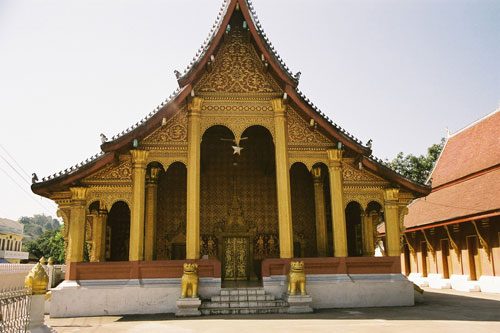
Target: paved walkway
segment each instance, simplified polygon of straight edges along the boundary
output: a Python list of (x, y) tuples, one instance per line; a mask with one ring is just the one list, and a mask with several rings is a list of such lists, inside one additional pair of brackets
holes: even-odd
[(434, 290), (425, 288), (424, 302), (413, 307), (362, 308), (350, 309), (332, 309), (316, 310), (314, 314), (292, 315), (252, 315), (199, 317), (187, 319), (177, 319), (171, 314), (72, 318), (52, 319), (47, 318), (46, 322), (58, 332), (138, 332), (145, 333), (162, 332), (189, 333), (193, 332), (216, 333), (256, 333), (271, 332), (275, 333), (308, 332), (384, 332), (437, 332), (441, 333), (452, 332), (500, 332), (500, 294), (468, 293), (449, 290)]

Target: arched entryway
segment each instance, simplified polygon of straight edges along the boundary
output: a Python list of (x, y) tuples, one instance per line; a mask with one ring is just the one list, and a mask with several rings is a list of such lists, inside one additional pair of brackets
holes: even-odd
[(200, 190), (200, 253), (201, 257), (216, 258), (222, 261), (222, 277), (226, 280), (241, 280), (255, 278), (259, 275), (261, 259), (279, 256), (278, 222), (274, 149), (272, 137), (268, 130), (261, 126), (253, 126), (246, 129), (237, 144), (233, 134), (227, 127), (218, 125), (207, 129), (203, 135), (200, 154), (201, 158)]
[(156, 242), (155, 259), (162, 260), (181, 260), (186, 258), (186, 225), (187, 203), (187, 170), (185, 165), (181, 162), (175, 162), (169, 166), (165, 172), (161, 171), (158, 180), (157, 207), (157, 215), (155, 239)]
[(361, 221), (362, 217), (362, 209), (359, 203), (355, 202), (350, 202), (345, 209), (346, 223), (347, 242), (348, 248), (348, 256), (352, 257), (357, 256), (362, 256), (363, 252), (362, 247), (362, 225)]
[(313, 184), (313, 178), (306, 166), (302, 163), (298, 162), (293, 164), (290, 170), (291, 204), (292, 208), (292, 225), (294, 244), (294, 257), (313, 257), (317, 256), (316, 226), (315, 205), (315, 196)]
[(378, 228), (383, 220), (383, 214), (382, 205), (378, 202), (373, 201), (369, 202), (365, 211), (363, 223), (363, 256), (375, 256), (375, 249), (377, 245)]
[(123, 201), (118, 201), (112, 205), (108, 217), (109, 237), (107, 241), (109, 245), (109, 261), (128, 261), (129, 259), (130, 226), (130, 210), (128, 205)]

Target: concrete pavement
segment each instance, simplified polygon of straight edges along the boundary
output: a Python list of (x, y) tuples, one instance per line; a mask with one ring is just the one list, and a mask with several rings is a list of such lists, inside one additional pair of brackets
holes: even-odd
[(173, 314), (94, 317), (52, 319), (46, 318), (46, 323), (51, 326), (58, 332), (141, 332), (145, 333), (162, 332), (171, 332), (188, 333), (194, 332), (215, 333), (236, 332), (241, 333), (288, 332), (366, 332), (375, 330), (381, 332), (454, 332), (500, 332), (500, 294), (468, 293), (451, 290), (436, 290), (425, 288), (424, 302), (413, 307), (361, 308), (351, 309), (329, 309), (317, 310), (311, 314), (215, 316), (184, 319), (175, 318)]

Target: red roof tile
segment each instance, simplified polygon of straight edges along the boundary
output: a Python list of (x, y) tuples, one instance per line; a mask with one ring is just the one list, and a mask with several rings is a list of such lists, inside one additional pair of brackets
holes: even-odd
[(427, 196), (416, 200), (409, 207), (409, 212), (404, 221), (406, 229), (408, 228), (475, 215), (500, 209), (500, 109), (477, 122), (470, 125), (449, 138), (443, 151), (431, 176), (433, 188), (432, 192)]
[(484, 119), (468, 127), (449, 138), (432, 175), (432, 186), (436, 187), (449, 182), (466, 176), (478, 171), (483, 170), (500, 163), (500, 109)]
[(448, 187), (444, 187), (433, 192), (426, 197), (420, 198), (413, 202), (409, 207), (409, 212), (404, 221), (407, 228), (448, 220), (459, 217), (477, 214), (483, 212), (500, 209), (500, 168), (496, 169), (467, 180)]

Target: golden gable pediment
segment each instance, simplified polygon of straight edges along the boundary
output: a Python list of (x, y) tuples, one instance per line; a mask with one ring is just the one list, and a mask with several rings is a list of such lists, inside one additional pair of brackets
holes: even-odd
[(280, 88), (270, 74), (264, 71), (263, 63), (256, 51), (247, 38), (247, 32), (240, 29), (236, 29), (229, 34), (214, 59), (214, 63), (210, 65), (210, 71), (204, 74), (195, 86), (195, 92), (200, 93), (272, 93), (281, 92)]
[(307, 122), (294, 110), (290, 106), (287, 110), (288, 142), (291, 144), (306, 144), (332, 144), (332, 141), (331, 141), (314, 128), (311, 128)]
[(352, 165), (352, 162), (347, 161), (342, 163), (343, 173), (343, 180), (347, 182), (386, 182), (384, 179), (374, 174), (363, 169), (360, 170)]
[(176, 144), (187, 143), (187, 115), (185, 107), (177, 112), (174, 116), (167, 121), (165, 125), (161, 126), (150, 134), (145, 138), (141, 141), (141, 145), (153, 145)]
[(105, 167), (91, 176), (85, 178), (81, 183), (88, 184), (106, 182), (127, 182), (131, 181), (132, 169), (132, 164), (130, 159), (123, 159), (118, 162), (118, 164), (113, 164)]

